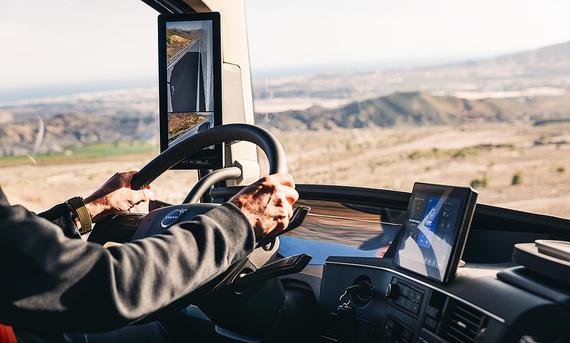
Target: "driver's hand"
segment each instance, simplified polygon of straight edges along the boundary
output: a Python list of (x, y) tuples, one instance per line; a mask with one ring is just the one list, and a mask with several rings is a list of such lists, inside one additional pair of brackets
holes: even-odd
[(149, 188), (137, 191), (131, 189), (130, 186), (132, 178), (138, 171), (138, 169), (131, 169), (116, 173), (91, 195), (84, 199), (87, 209), (92, 218), (93, 222), (97, 222), (110, 215), (118, 214), (129, 210), (136, 205), (141, 202), (150, 200), (153, 195)]
[(238, 207), (246, 216), (254, 229), (256, 237), (258, 241), (268, 236), (272, 237), (276, 236), (287, 227), (293, 212), (292, 204), (296, 202), (299, 196), (296, 190), (292, 176), (286, 173), (280, 173), (267, 176), (248, 186), (230, 199), (229, 202)]

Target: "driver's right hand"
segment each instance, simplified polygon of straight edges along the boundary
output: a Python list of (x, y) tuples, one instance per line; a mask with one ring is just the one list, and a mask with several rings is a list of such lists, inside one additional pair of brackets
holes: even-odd
[(286, 173), (279, 173), (264, 177), (243, 189), (228, 201), (240, 209), (248, 219), (254, 229), (257, 241), (259, 241), (267, 237), (274, 237), (280, 234), (288, 225), (293, 212), (292, 205), (297, 201), (299, 196), (295, 189), (295, 185), (291, 175)]

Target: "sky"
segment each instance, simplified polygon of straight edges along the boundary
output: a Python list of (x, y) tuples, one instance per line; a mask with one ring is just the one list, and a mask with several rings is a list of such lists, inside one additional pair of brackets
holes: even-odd
[[(267, 72), (294, 70), (306, 72), (333, 70), (340, 67), (361, 68), (395, 67), (442, 63), (493, 56), (530, 49), (570, 40), (570, 21), (566, 18), (570, 10), (570, 1), (479, 0), (475, 1), (440, 0), (400, 0), (396, 1), (372, 0), (246, 0), (251, 60), (254, 76)], [(0, 101), (2, 93), (23, 96), (35, 89), (40, 93), (47, 89), (79, 89), (87, 84), (105, 87), (115, 82), (125, 85), (156, 85), (157, 59), (157, 12), (139, 0), (40, 0), (12, 1), (0, 0)]]
[(166, 27), (167, 29), (176, 28), (177, 28), (185, 30), (191, 30), (202, 29), (202, 25), (203, 23), (202, 21), (192, 22), (184, 21), (182, 22), (167, 22)]

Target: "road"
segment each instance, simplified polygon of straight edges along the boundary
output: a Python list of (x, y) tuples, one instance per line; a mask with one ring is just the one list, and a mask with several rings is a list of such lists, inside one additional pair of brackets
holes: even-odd
[(168, 80), (169, 112), (194, 112), (199, 110), (198, 103), (204, 103), (203, 99), (199, 99), (199, 97), (203, 98), (204, 94), (204, 90), (203, 79), (200, 71), (201, 67), (200, 58), (199, 44), (193, 43), (168, 69)]

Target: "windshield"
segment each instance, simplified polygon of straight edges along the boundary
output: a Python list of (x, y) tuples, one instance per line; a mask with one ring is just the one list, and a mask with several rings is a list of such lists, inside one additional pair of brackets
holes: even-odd
[(570, 10), (570, 2), (555, 1), (546, 6), (542, 1), (483, 1), (471, 3), (451, 1), (400, 1), (396, 2), (354, 1), (349, 8), (339, 1), (286, 1), (246, 0), (256, 119), (256, 123), (270, 129), (284, 144), (291, 172), (299, 183), (336, 184), (383, 188), (410, 191), (415, 181), (474, 187), (478, 190), (480, 203), (570, 218), (570, 23), (565, 16)]
[[(384, 2), (373, 0), (360, 0), (350, 4), (334, 0), (301, 1), (245, 0), (256, 123), (271, 130), (285, 147), (291, 172), (298, 183), (343, 185), (411, 191), (414, 181), (474, 187), (479, 191), (479, 202), (570, 219), (570, 23), (567, 19), (570, 2), (559, 0), (546, 5), (539, 1), (479, 1), (475, 3), (451, 1), (412, 1)], [(0, 185), (12, 203), (19, 203), (36, 212), (78, 194), (88, 194), (116, 171), (134, 166), (141, 167), (158, 153), (157, 12), (141, 1), (65, 1), (56, 3), (35, 0), (0, 2), (0, 76)], [(156, 181), (155, 197), (168, 202), (179, 202), (189, 190), (179, 184), (195, 184), (196, 172), (174, 171)]]

